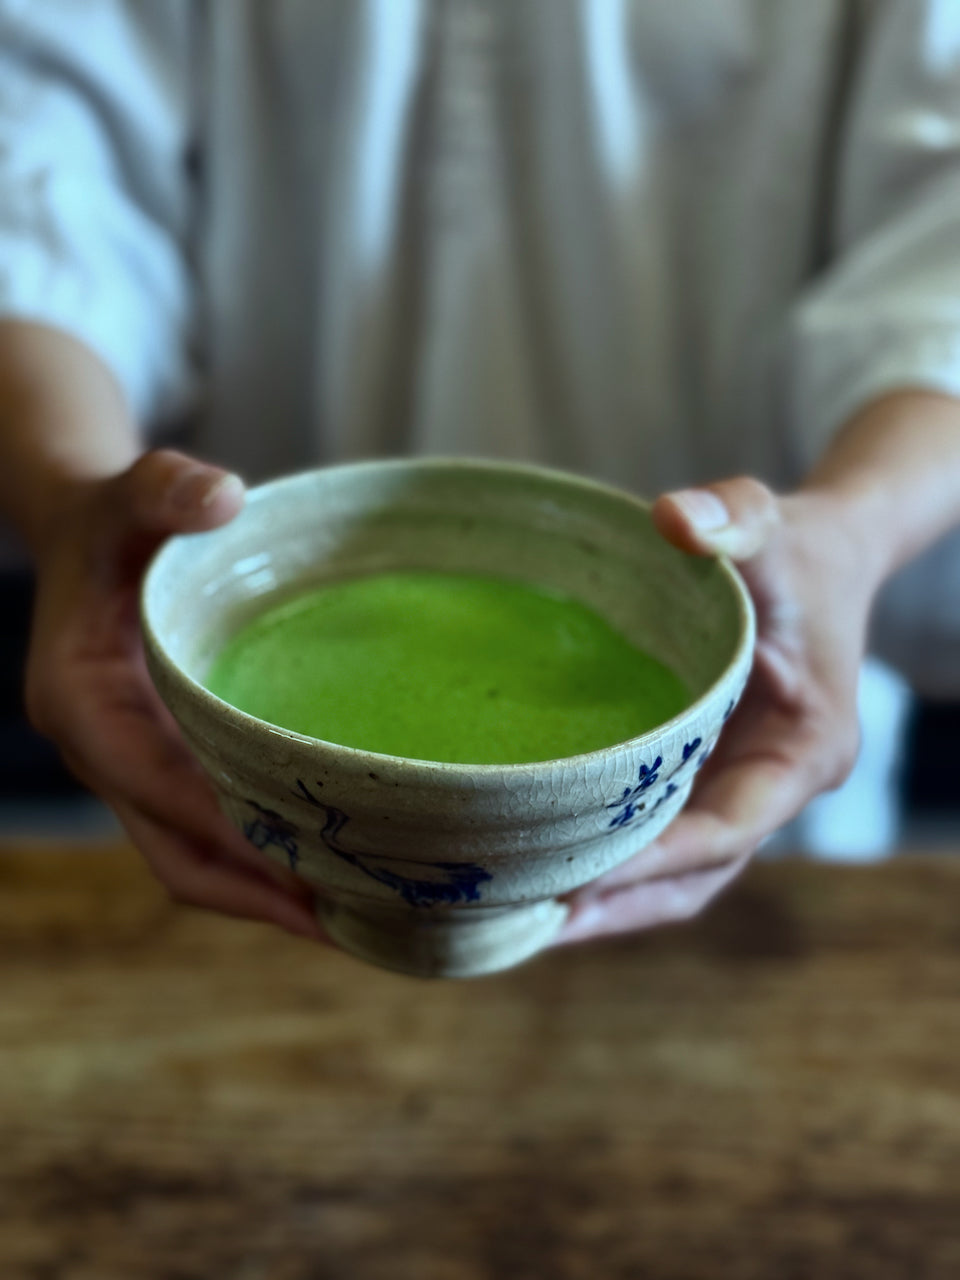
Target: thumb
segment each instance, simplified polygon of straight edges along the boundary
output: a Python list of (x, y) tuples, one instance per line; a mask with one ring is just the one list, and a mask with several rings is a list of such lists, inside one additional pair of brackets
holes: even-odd
[(233, 519), (244, 505), (244, 484), (237, 475), (172, 450), (156, 450), (143, 455), (127, 470), (104, 483), (99, 496), (94, 545), (100, 574), (115, 585), (136, 581), (156, 548), (169, 535), (208, 531)]
[(226, 523), (236, 515), (243, 505), (244, 486), (240, 476), (173, 450), (156, 450), (143, 455), (125, 472), (110, 481), (109, 505), (115, 522), (128, 533), (164, 535), (205, 531)]
[(665, 539), (682, 550), (703, 555), (725, 554), (735, 561), (748, 560), (764, 549), (781, 520), (780, 506), (777, 497), (766, 485), (751, 477), (740, 477), (696, 489), (680, 490), (661, 496), (653, 506), (652, 515), (655, 526)]

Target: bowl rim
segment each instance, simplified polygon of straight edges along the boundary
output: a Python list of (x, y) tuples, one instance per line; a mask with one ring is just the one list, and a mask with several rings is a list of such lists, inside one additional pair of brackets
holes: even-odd
[[(149, 596), (171, 547), (183, 540), (218, 532), (214, 529), (198, 534), (181, 534), (168, 537), (152, 555), (140, 587), (139, 610), (144, 646), (148, 658), (158, 663), (205, 708), (242, 730), (264, 731), (301, 746), (335, 752), (343, 763), (369, 770), (372, 765), (401, 767), (406, 775), (419, 774), (434, 780), (459, 776), (464, 781), (517, 779), (536, 771), (594, 766), (610, 759), (611, 753), (639, 750), (676, 732), (685, 722), (694, 721), (734, 670), (745, 664), (749, 675), (756, 636), (756, 618), (753, 600), (742, 577), (727, 556), (697, 557), (715, 562), (733, 593), (737, 608), (739, 631), (735, 648), (721, 675), (678, 714), (637, 736), (577, 755), (517, 763), (471, 764), (426, 760), (375, 752), (305, 735), (245, 713), (212, 692), (176, 664), (159, 638), (149, 615)], [(271, 479), (247, 489), (245, 505), (264, 502), (292, 483), (331, 473), (394, 472), (465, 472), (524, 475), (564, 487), (588, 491), (648, 513), (653, 504), (625, 489), (572, 472), (532, 463), (468, 457), (434, 457), (370, 459), (300, 469)]]

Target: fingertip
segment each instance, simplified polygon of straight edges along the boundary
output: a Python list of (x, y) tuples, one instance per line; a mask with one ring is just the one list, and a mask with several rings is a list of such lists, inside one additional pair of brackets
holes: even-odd
[(121, 500), (119, 509), (126, 514), (126, 522), (157, 533), (199, 532), (221, 525), (234, 517), (244, 504), (245, 487), (239, 476), (176, 451), (164, 449), (145, 453), (119, 480)]
[(768, 547), (772, 536), (782, 519), (780, 501), (769, 487), (754, 477), (744, 476), (714, 483), (704, 488), (680, 490), (662, 496), (654, 505), (653, 518), (658, 531), (675, 546), (692, 553), (704, 555), (725, 555), (736, 561), (749, 560)]
[(165, 495), (164, 509), (170, 523), (182, 532), (198, 532), (217, 527), (235, 517), (243, 506), (245, 497), (245, 487), (240, 477), (233, 473), (199, 463), (177, 475)]
[(295, 936), (319, 943), (324, 943), (329, 941), (325, 933), (314, 915), (307, 909), (302, 910), (285, 908), (278, 911), (274, 918), (274, 923), (287, 932)]
[(601, 931), (604, 918), (603, 908), (596, 900), (579, 904), (574, 903), (566, 920), (551, 944), (552, 949), (583, 942), (595, 936)]
[(214, 481), (201, 497), (197, 514), (204, 528), (212, 528), (223, 524), (234, 518), (243, 508), (246, 496), (246, 487), (241, 477), (228, 471)]
[(714, 540), (718, 532), (729, 527), (730, 517), (726, 506), (718, 496), (708, 489), (687, 489), (664, 494), (653, 504), (652, 517), (658, 532), (673, 545), (692, 554), (712, 554), (715, 550)]
[(653, 524), (662, 537), (667, 541), (683, 550), (689, 550), (687, 526), (681, 511), (677, 507), (671, 494), (664, 494), (657, 498), (651, 510)]
[(316, 942), (323, 942), (327, 940), (317, 915), (314, 894), (304, 886), (303, 891), (287, 892), (272, 882), (270, 891), (271, 899), (269, 910), (269, 920), (290, 934)]

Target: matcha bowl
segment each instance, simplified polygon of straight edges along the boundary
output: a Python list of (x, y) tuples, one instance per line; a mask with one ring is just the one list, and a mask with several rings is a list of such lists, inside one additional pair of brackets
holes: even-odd
[[(532, 467), (468, 461), (367, 462), (305, 472), (251, 490), (242, 515), (221, 530), (170, 540), (155, 557), (144, 582), (142, 612), (147, 661), (156, 687), (215, 786), (223, 811), (256, 847), (294, 870), (316, 889), (319, 916), (329, 936), (344, 950), (383, 967), (425, 977), (467, 977), (510, 967), (547, 946), (566, 917), (563, 897), (638, 852), (676, 816), (744, 688), (752, 661), (755, 619), (747, 590), (730, 564), (684, 555), (659, 538), (643, 501), (578, 477)], [(308, 737), (245, 714), (207, 690), (204, 682), (224, 644), (272, 604), (329, 582), (412, 569), (517, 579), (581, 601), (634, 645), (669, 666), (691, 693), (683, 712), (628, 741), (576, 756), (527, 764), (448, 764), (369, 752)]]

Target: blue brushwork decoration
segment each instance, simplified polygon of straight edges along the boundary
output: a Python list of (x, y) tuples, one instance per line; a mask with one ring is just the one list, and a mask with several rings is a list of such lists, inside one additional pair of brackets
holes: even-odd
[(258, 849), (262, 851), (270, 847), (278, 847), (286, 856), (291, 870), (296, 872), (300, 859), (298, 841), (299, 831), (296, 825), (285, 819), (275, 811), (265, 808), (252, 799), (248, 799), (244, 802), (253, 809), (256, 816), (243, 823), (243, 832), (247, 839)]
[[(605, 807), (611, 810), (617, 810), (608, 824), (608, 830), (620, 830), (628, 826), (643, 825), (650, 820), (660, 807), (677, 793), (680, 785), (672, 780), (684, 769), (702, 746), (702, 739), (698, 736), (683, 746), (680, 763), (662, 780), (667, 784), (651, 806), (646, 799), (640, 799), (650, 788), (660, 781), (663, 762), (662, 756), (658, 755), (652, 764), (641, 763), (637, 783), (634, 787), (625, 787), (620, 798)], [(705, 763), (710, 751), (709, 745), (697, 759), (695, 767), (699, 769)]]
[(350, 818), (343, 811), (319, 800), (307, 787), (302, 780), (298, 780), (294, 794), (320, 811), (324, 817), (324, 824), (319, 833), (324, 845), (333, 853), (364, 874), (397, 892), (409, 906), (428, 907), (480, 901), (479, 885), (492, 879), (491, 874), (477, 864), (466, 862), (448, 862), (432, 863), (431, 868), (443, 874), (438, 880), (413, 878), (401, 875), (383, 864), (402, 860), (380, 855), (359, 855), (345, 848), (340, 837)]
[(620, 799), (606, 806), (607, 809), (619, 810), (608, 824), (610, 828), (622, 828), (632, 823), (637, 816), (646, 810), (646, 802), (638, 802), (641, 796), (659, 781), (659, 772), (663, 762), (662, 757), (658, 755), (652, 764), (641, 763), (638, 774), (637, 784), (633, 787), (625, 787)]

